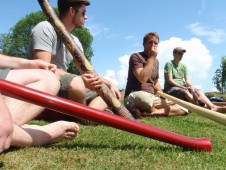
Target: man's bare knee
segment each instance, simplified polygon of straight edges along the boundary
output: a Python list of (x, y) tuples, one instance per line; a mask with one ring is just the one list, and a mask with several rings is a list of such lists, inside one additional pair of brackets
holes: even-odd
[(86, 91), (84, 83), (82, 79), (80, 78), (82, 77), (75, 77), (70, 84), (68, 92), (69, 99), (80, 103), (85, 104)]

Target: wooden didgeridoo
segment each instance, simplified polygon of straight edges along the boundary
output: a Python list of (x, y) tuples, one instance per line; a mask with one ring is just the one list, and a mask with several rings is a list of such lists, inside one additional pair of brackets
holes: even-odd
[(211, 102), (215, 105), (220, 106), (226, 106), (226, 102)]
[[(72, 38), (70, 34), (66, 29), (62, 22), (59, 19), (52, 7), (48, 1), (49, 0), (38, 0), (39, 3), (43, 11), (46, 15), (56, 31), (62, 40), (66, 47), (73, 57), (75, 61), (75, 64), (77, 68), (81, 74), (86, 73), (90, 73), (94, 75), (97, 75), (89, 61), (87, 59)], [(125, 106), (121, 104), (119, 100), (117, 99), (106, 85), (103, 82), (101, 87), (97, 92), (103, 99), (114, 113), (132, 120), (136, 120), (135, 119)]]
[(157, 92), (158, 95), (162, 96), (162, 97), (174, 102), (177, 104), (182, 106), (183, 107), (187, 108), (187, 109), (200, 115), (207, 118), (224, 125), (226, 125), (226, 115), (225, 115), (221, 113), (204, 108), (201, 107), (185, 101), (179, 99), (170, 95), (166, 94), (162, 92)]
[(42, 92), (20, 85), (4, 80), (0, 80), (0, 92), (4, 95), (38, 105), (56, 111), (72, 116), (88, 120), (102, 124), (108, 126), (129, 132), (164, 142), (175, 145), (180, 146), (184, 148), (196, 150), (201, 150), (211, 152), (212, 150), (212, 146), (211, 141), (207, 138), (193, 138), (184, 136), (167, 131), (144, 124), (137, 121), (130, 120), (126, 118), (99, 110), (62, 98)]

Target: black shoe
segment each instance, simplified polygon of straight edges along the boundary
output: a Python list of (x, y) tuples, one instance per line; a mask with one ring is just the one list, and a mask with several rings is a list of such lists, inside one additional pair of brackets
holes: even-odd
[(199, 100), (197, 101), (200, 106), (203, 107), (205, 106), (205, 103), (201, 100)]

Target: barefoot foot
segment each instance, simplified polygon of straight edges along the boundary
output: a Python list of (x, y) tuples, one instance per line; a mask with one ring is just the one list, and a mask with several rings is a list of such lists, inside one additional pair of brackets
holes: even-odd
[(39, 146), (55, 142), (57, 142), (65, 140), (71, 140), (75, 138), (76, 137), (79, 130), (79, 126), (76, 123), (72, 122), (62, 121), (58, 121), (44, 126), (34, 125), (24, 125), (20, 128), (17, 128), (14, 135), (14, 139), (15, 139), (13, 143), (14, 146), (22, 147), (31, 146)]

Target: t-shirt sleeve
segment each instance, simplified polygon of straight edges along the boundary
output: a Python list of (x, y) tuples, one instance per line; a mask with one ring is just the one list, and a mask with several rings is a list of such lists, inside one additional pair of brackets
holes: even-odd
[(72, 34), (72, 38), (73, 38), (75, 43), (82, 52), (84, 52), (82, 45), (78, 38), (73, 35)]
[(133, 67), (133, 71), (134, 70), (138, 68), (143, 68), (143, 63), (140, 57), (135, 53), (131, 55), (130, 60), (130, 65), (134, 66)]
[(55, 41), (56, 33), (53, 27), (47, 22), (41, 22), (33, 28), (32, 33), (31, 39), (32, 43), (33, 50), (36, 49), (43, 50), (52, 53), (54, 41)]
[(172, 73), (172, 64), (169, 62), (168, 61), (165, 65), (164, 70), (165, 75), (167, 73)]

